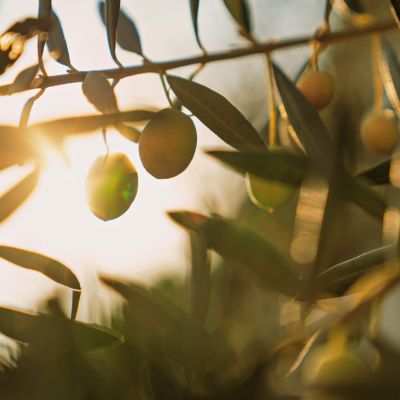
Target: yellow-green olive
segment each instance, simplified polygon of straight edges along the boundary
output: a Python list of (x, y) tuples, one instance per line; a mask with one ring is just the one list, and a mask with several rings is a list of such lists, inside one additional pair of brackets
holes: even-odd
[(175, 109), (163, 109), (156, 114), (145, 127), (139, 140), (139, 154), (144, 167), (151, 175), (159, 179), (171, 178), (177, 176), (187, 168), (191, 161), (195, 152), (197, 141), (197, 136), (195, 127), (190, 117), (183, 113)]
[(317, 110), (321, 110), (327, 106), (331, 101), (333, 97), (334, 93), (335, 81), (333, 76), (328, 72), (311, 69), (304, 73), (299, 82), (298, 87), (303, 94), (307, 99)]
[(126, 155), (121, 153), (116, 153), (99, 157), (94, 162), (89, 171), (86, 181), (86, 188), (88, 203), (90, 208), (94, 215), (101, 219), (106, 221), (114, 219), (125, 213), (129, 208), (136, 196), (138, 188), (138, 175), (136, 170)]

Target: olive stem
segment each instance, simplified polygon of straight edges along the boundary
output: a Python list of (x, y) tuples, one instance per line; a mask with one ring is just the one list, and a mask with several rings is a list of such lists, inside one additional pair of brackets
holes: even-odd
[[(98, 70), (109, 78), (116, 79), (120, 79), (131, 76), (147, 73), (157, 73), (186, 66), (198, 64), (202, 64), (245, 57), (258, 54), (263, 54), (281, 49), (310, 45), (314, 40), (321, 44), (325, 44), (345, 41), (369, 35), (393, 30), (397, 27), (396, 22), (392, 19), (382, 22), (370, 24), (357, 29), (352, 29), (335, 32), (324, 32), (319, 35), (310, 35), (278, 40), (273, 39), (260, 43), (253, 43), (253, 45), (239, 48), (232, 50), (205, 54), (198, 56), (160, 62), (149, 62), (139, 65), (122, 68), (112, 69)], [(73, 83), (82, 82), (89, 71), (77, 71), (66, 74), (37, 78), (32, 82), (29, 88), (20, 90), (24, 91), (36, 88), (42, 88), (41, 89)], [(9, 95), (9, 85), (0, 86), (0, 95)]]

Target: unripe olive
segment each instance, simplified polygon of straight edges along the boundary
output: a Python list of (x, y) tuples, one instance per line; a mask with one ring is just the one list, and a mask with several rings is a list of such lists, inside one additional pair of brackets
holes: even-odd
[(395, 149), (398, 139), (399, 133), (398, 122), (394, 112), (389, 109), (383, 109), (385, 110), (374, 111), (368, 114), (363, 120), (361, 126), (361, 136), (364, 146), (369, 150), (378, 153), (390, 153)]
[(327, 106), (331, 101), (333, 97), (334, 93), (335, 80), (333, 76), (329, 72), (310, 69), (299, 80), (298, 87), (303, 94), (307, 99), (317, 110), (321, 110)]
[(114, 219), (125, 213), (129, 208), (136, 196), (138, 188), (138, 176), (135, 168), (125, 154), (118, 153), (98, 157), (90, 168), (86, 181), (86, 188), (88, 203), (91, 210), (97, 217), (105, 221)]
[[(268, 211), (272, 211), (286, 204), (292, 197), (295, 191), (294, 187), (288, 184), (278, 181), (266, 179), (247, 173), (245, 174), (247, 192), (251, 200), (255, 205)], [(285, 150), (279, 148), (271, 150), (273, 152), (284, 152)]]
[(191, 161), (195, 152), (197, 141), (196, 129), (190, 117), (183, 113), (175, 109), (163, 109), (156, 114), (145, 127), (139, 140), (139, 154), (144, 167), (151, 175), (159, 179), (171, 178), (177, 176), (187, 168)]

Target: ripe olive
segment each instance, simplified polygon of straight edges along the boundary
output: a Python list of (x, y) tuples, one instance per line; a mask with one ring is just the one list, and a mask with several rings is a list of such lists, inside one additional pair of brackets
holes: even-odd
[(378, 153), (390, 153), (395, 149), (398, 139), (399, 133), (398, 122), (394, 112), (389, 109), (382, 109), (384, 110), (374, 111), (368, 114), (363, 120), (361, 126), (361, 136), (364, 146), (369, 150)]
[(163, 109), (156, 114), (145, 127), (139, 140), (139, 154), (144, 167), (151, 175), (159, 179), (171, 178), (177, 176), (187, 168), (191, 161), (195, 152), (197, 141), (197, 136), (195, 127), (190, 117), (183, 113), (175, 109)]
[(300, 79), (298, 86), (300, 90), (307, 99), (317, 110), (321, 110), (327, 106), (331, 101), (333, 97), (334, 93), (334, 89), (335, 83), (334, 77), (328, 72), (311, 69), (304, 73), (304, 74)]
[[(295, 191), (294, 187), (288, 184), (278, 181), (266, 179), (248, 173), (245, 175), (247, 192), (252, 202), (259, 207), (267, 210), (272, 211), (286, 204), (292, 197)], [(280, 148), (272, 149), (272, 152), (282, 152), (287, 151)]]
[(89, 171), (86, 181), (86, 188), (88, 203), (91, 210), (97, 217), (105, 221), (114, 219), (125, 213), (129, 208), (136, 196), (138, 188), (138, 176), (135, 168), (125, 154), (118, 153), (98, 157), (92, 165)]

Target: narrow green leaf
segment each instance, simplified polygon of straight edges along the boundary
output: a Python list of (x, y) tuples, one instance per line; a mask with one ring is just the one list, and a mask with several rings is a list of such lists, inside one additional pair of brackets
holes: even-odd
[[(37, 340), (37, 335), (46, 330), (51, 317), (46, 315), (33, 313), (4, 307), (0, 307), (0, 332), (13, 339), (25, 343), (31, 343)], [(66, 320), (66, 322), (71, 328), (73, 336), (78, 346), (87, 351), (95, 350), (99, 348), (106, 347), (120, 343), (122, 340), (121, 336), (114, 332), (105, 328), (80, 322)]]
[(24, 203), (31, 194), (35, 188), (37, 184), (39, 175), (39, 169), (37, 168), (18, 183), (1, 197), (0, 198), (0, 222), (2, 222), (8, 218), (22, 203)]
[(29, 67), (21, 71), (16, 77), (14, 81), (9, 87), (9, 94), (13, 94), (12, 93), (21, 91), (26, 89), (29, 88), (31, 83), (36, 76), (38, 72), (39, 68), (39, 64), (35, 64), (35, 65)]
[(69, 53), (66, 41), (64, 35), (61, 23), (57, 15), (53, 10), (50, 19), (51, 25), (50, 29), (48, 33), (47, 44), (50, 56), (58, 62), (74, 70), (75, 70), (70, 61)]
[[(143, 56), (143, 52), (140, 37), (139, 32), (133, 20), (120, 8), (119, 15), (117, 24), (116, 37), (116, 41), (119, 46), (125, 50), (138, 54)], [(106, 24), (106, 20), (105, 9), (106, 5), (104, 1), (100, 1), (99, 4), (99, 10), (100, 14), (103, 24)]]
[(94, 105), (98, 111), (106, 114), (109, 113), (114, 113), (118, 112), (117, 101), (113, 89), (111, 85), (104, 74), (97, 72), (88, 72), (82, 84), (82, 89), (84, 94), (90, 103)]
[(0, 245), (0, 257), (8, 261), (21, 267), (39, 272), (56, 282), (76, 290), (80, 290), (80, 284), (77, 278), (71, 270), (58, 261), (38, 253), (17, 248)]
[(105, 5), (105, 22), (107, 34), (107, 38), (110, 52), (111, 56), (118, 66), (121, 66), (121, 64), (117, 58), (115, 50), (116, 50), (117, 30), (118, 22), (120, 11), (120, 0), (106, 0)]
[(251, 31), (251, 25), (249, 11), (246, 0), (224, 0), (225, 5), (231, 15), (236, 22), (245, 32), (250, 33)]
[(307, 173), (307, 159), (303, 156), (292, 153), (274, 153), (244, 152), (212, 151), (207, 151), (207, 154), (215, 158), (234, 169), (244, 173), (247, 172), (254, 175), (271, 180), (275, 180), (297, 186), (299, 186)]
[(354, 283), (364, 274), (372, 269), (381, 265), (385, 262), (396, 257), (396, 250), (394, 246), (385, 246), (364, 253), (335, 265), (321, 273), (317, 278), (316, 283), (321, 291), (327, 291), (337, 295), (343, 295), (353, 283)]
[(175, 359), (189, 366), (201, 366), (205, 364), (211, 355), (210, 350), (210, 337), (186, 312), (172, 302), (141, 286), (132, 283), (128, 284), (109, 278), (102, 278), (102, 281), (126, 299), (129, 307), (126, 316), (129, 327), (127, 331), (127, 340), (134, 340), (137, 336), (138, 332), (142, 332), (150, 348), (159, 358), (159, 352), (163, 352)]
[(390, 183), (390, 177), (389, 177), (391, 165), (391, 160), (387, 160), (377, 165), (362, 172), (357, 176), (360, 178), (366, 178), (374, 184), (377, 185), (384, 185)]
[[(256, 234), (243, 228), (231, 221), (208, 218), (199, 214), (178, 211), (167, 213), (174, 221), (188, 229), (197, 231), (205, 235), (208, 248), (212, 249), (233, 265), (237, 266), (254, 278), (258, 283), (279, 291), (294, 298), (301, 287), (301, 282), (296, 270), (291, 261), (279, 253), (275, 248), (262, 238)], [(196, 220), (201, 221), (201, 224), (192, 223)]]
[(193, 28), (198, 46), (204, 51), (204, 48), (201, 42), (199, 34), (198, 23), (198, 14), (200, 2), (200, 0), (189, 0), (190, 4), (191, 15)]
[(191, 258), (191, 314), (194, 320), (198, 322), (200, 326), (204, 326), (206, 319), (209, 305), (210, 287), (211, 284), (210, 279), (210, 260), (207, 248), (206, 239), (202, 233), (190, 232)]
[[(95, 131), (104, 126), (113, 126), (121, 122), (131, 121), (134, 122), (141, 122), (149, 120), (155, 115), (155, 112), (146, 110), (134, 110), (124, 112), (102, 115), (65, 118), (44, 122), (32, 125), (27, 130), (33, 134), (38, 131), (42, 132), (50, 137), (73, 135), (91, 131)], [(1, 126), (0, 128), (0, 144), (1, 142)]]
[(282, 101), (290, 122), (310, 158), (325, 169), (329, 169), (333, 162), (335, 152), (333, 143), (330, 138), (329, 134), (320, 117), (317, 111), (306, 99), (303, 94), (299, 91), (294, 83), (290, 81), (286, 75), (275, 65), (273, 66), (275, 79)]
[(205, 125), (224, 141), (233, 147), (239, 150), (265, 150), (265, 146), (261, 138), (257, 132), (247, 119), (223, 96), (200, 84), (175, 76), (167, 76), (168, 83), (181, 103), (188, 109)]

